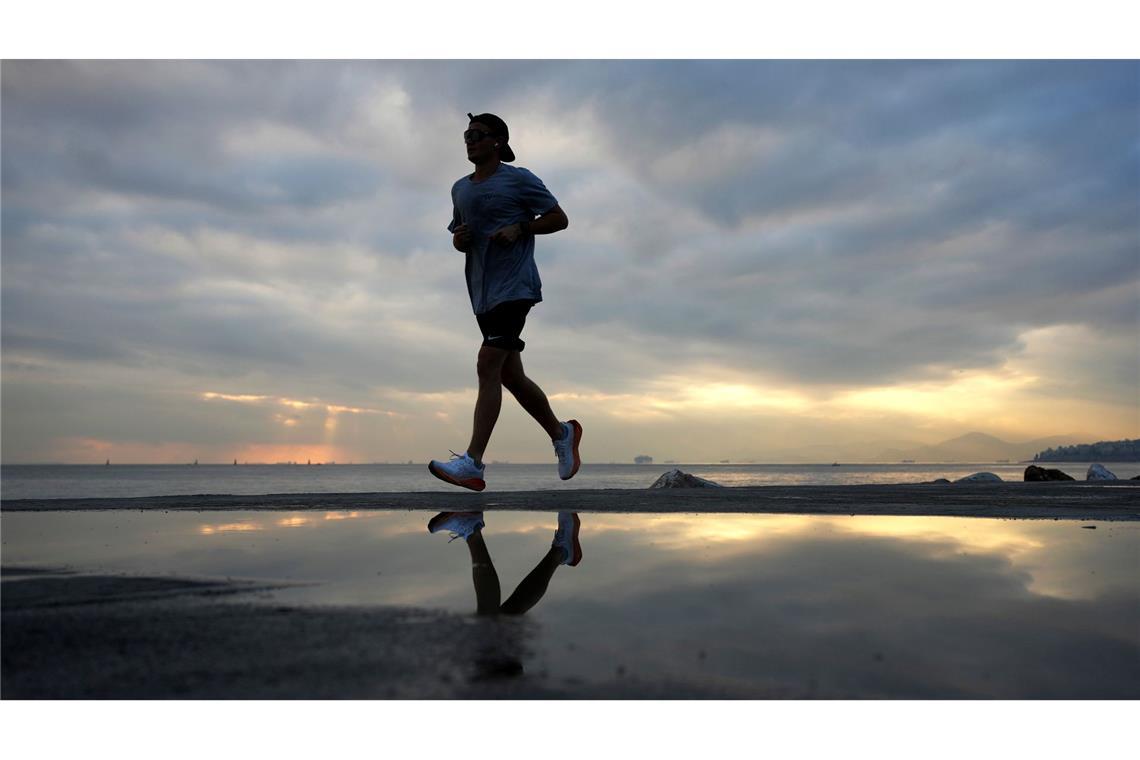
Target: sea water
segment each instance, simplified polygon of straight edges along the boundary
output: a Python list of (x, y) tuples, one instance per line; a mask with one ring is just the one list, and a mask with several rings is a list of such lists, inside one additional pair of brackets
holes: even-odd
[[(252, 495), (282, 493), (337, 493), (412, 492), (454, 490), (427, 473), (426, 462), (411, 464), (261, 465), (6, 465), (0, 467), (0, 495), (3, 499), (114, 498), (209, 494)], [(953, 480), (981, 471), (992, 472), (1007, 481), (1022, 482), (1026, 463), (878, 464), (584, 464), (574, 480), (559, 481), (554, 462), (547, 464), (487, 464), (487, 491), (571, 489), (636, 489), (649, 487), (661, 474), (674, 467), (727, 486), (804, 485), (838, 485), (916, 483), (943, 478)], [(1140, 462), (1104, 463), (1120, 479), (1140, 475)], [(1084, 480), (1089, 462), (1043, 464)]]

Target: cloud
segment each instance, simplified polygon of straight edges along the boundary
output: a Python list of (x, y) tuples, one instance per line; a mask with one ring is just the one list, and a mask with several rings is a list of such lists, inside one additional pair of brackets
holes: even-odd
[[(1138, 66), (1131, 62), (660, 61), (148, 62), (12, 61), (3, 70), (3, 336), (5, 385), (109, 366), (225, 393), (326, 398), (351, 408), (372, 408), (393, 394), (470, 393), (478, 336), (466, 299), (461, 256), (450, 248), (448, 187), (467, 168), (459, 136), (469, 111), (491, 110), (507, 117), (519, 161), (544, 179), (571, 218), (570, 229), (537, 243), (546, 301), (530, 315), (527, 359), (548, 391), (624, 400), (678, 376), (809, 399), (917, 383), (949, 385), (960, 372), (1009, 373), (1021, 362), (1033, 335), (1087, 333), (1114, 363), (1089, 393), (1052, 381), (1035, 388), (1063, 402), (1092, 394), (1105, 406), (1134, 409), (1139, 230), (1135, 222), (1140, 156), (1135, 147)], [(428, 405), (417, 408), (425, 416), (470, 414)], [(597, 409), (620, 416), (625, 408), (615, 401)], [(68, 384), (69, 392), (96, 397), (95, 389)], [(1071, 367), (1057, 359), (1050, 380)]]

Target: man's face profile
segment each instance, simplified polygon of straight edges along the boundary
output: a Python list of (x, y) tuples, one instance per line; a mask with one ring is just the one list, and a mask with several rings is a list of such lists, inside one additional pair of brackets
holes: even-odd
[(474, 163), (479, 163), (490, 158), (495, 149), (495, 138), (490, 127), (480, 122), (471, 122), (464, 134), (468, 159)]

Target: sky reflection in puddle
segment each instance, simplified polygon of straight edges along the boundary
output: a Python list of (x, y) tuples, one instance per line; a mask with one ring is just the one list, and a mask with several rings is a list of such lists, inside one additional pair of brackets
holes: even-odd
[[(486, 634), (517, 648), (520, 667), (556, 678), (592, 681), (648, 677), (726, 696), (1087, 697), (1140, 697), (1140, 524), (935, 518), (762, 515), (581, 514), (583, 559), (578, 567), (558, 566), (523, 621), (502, 623)], [(284, 604), (403, 605), (472, 613), (477, 609), (471, 557), (463, 541), (427, 533), (427, 512), (362, 511), (277, 513), (9, 513), (2, 515), (4, 565), (69, 565), (74, 569), (298, 581), (305, 585), (273, 592), (269, 599)], [(547, 555), (556, 525), (554, 513), (487, 512), (483, 536), (505, 601)]]

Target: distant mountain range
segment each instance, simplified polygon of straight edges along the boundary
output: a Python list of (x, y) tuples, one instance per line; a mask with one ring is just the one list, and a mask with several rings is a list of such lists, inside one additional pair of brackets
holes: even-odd
[(1055, 436), (1014, 443), (980, 432), (972, 432), (937, 444), (921, 446), (909, 450), (887, 449), (879, 453), (877, 461), (899, 461), (910, 459), (919, 462), (995, 462), (1003, 460), (1014, 462), (1031, 461), (1037, 453), (1049, 448), (1073, 444), (1080, 441), (1084, 436), (1076, 435)]

